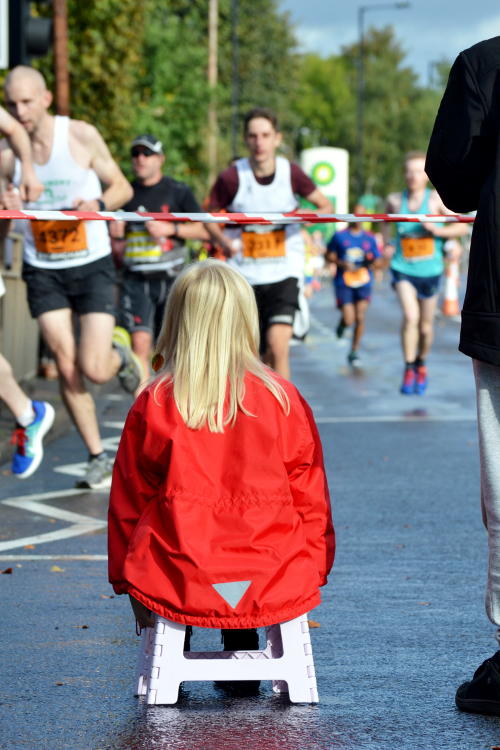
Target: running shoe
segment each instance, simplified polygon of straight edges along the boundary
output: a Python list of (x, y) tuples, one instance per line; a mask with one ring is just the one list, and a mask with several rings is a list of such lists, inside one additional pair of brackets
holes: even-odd
[(352, 350), (349, 354), (347, 358), (349, 365), (354, 368), (361, 367), (362, 363), (358, 353), (357, 352), (357, 351)]
[(17, 446), (12, 460), (12, 473), (20, 479), (25, 479), (32, 475), (40, 465), (43, 457), (43, 438), (53, 425), (55, 414), (53, 407), (48, 402), (32, 401), (32, 406), (35, 413), (35, 417), (32, 423), (26, 427), (17, 426), (12, 438), (11, 442)]
[(416, 374), (414, 368), (406, 368), (404, 374), (403, 381), (400, 390), (401, 393), (405, 395), (411, 395), (415, 393)]
[(345, 331), (347, 327), (343, 319), (344, 318), (341, 318), (337, 326), (336, 331), (336, 335), (338, 339), (343, 339)]
[(421, 365), (416, 368), (415, 387), (415, 393), (418, 395), (423, 395), (427, 389), (428, 383), (428, 379), (427, 368), (425, 365)]
[(455, 701), (458, 708), (463, 711), (482, 714), (500, 716), (500, 651), (497, 651), (493, 656), (483, 662), (475, 672), (472, 679), (462, 684), (456, 692)]
[(105, 452), (98, 456), (89, 460), (83, 478), (77, 481), (75, 486), (78, 488), (99, 489), (106, 489), (110, 487), (113, 467), (113, 462)]
[(137, 389), (141, 382), (146, 379), (146, 375), (143, 369), (143, 365), (139, 359), (131, 349), (131, 339), (129, 334), (123, 327), (115, 326), (113, 333), (112, 342), (113, 346), (121, 356), (122, 363), (117, 373), (117, 376), (123, 389), (127, 392), (133, 394)]

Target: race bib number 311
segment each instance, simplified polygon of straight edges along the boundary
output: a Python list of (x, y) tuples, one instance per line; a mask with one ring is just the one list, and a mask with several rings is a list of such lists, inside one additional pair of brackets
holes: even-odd
[(262, 233), (243, 231), (241, 236), (243, 247), (243, 256), (246, 258), (260, 259), (265, 258), (279, 258), (285, 256), (285, 230), (279, 230), (275, 231)]
[(81, 254), (87, 250), (87, 240), (84, 222), (71, 220), (65, 221), (52, 221), (32, 221), (31, 226), (35, 245), (38, 253), (58, 259), (62, 257), (70, 256), (76, 253)]

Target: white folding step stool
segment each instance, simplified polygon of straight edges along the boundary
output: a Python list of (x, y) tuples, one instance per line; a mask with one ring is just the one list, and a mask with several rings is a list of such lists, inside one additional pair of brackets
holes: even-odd
[(242, 651), (184, 652), (185, 626), (156, 616), (156, 628), (144, 628), (137, 669), (137, 695), (146, 695), (148, 704), (172, 704), (177, 703), (180, 683), (184, 681), (239, 681), (272, 680), (274, 693), (287, 692), (292, 703), (315, 703), (319, 702), (307, 613), (292, 620), (266, 628), (267, 647), (263, 650)]

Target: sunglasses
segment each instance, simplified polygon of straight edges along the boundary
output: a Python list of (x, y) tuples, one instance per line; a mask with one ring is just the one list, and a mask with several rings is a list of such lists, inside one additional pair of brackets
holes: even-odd
[(140, 155), (142, 155), (146, 157), (149, 157), (156, 154), (155, 153), (154, 151), (146, 147), (133, 147), (135, 148), (131, 149), (131, 154), (132, 158), (136, 158)]

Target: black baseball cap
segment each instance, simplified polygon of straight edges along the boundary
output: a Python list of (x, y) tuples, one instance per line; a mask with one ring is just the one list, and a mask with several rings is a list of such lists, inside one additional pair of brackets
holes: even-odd
[(161, 141), (153, 136), (149, 134), (144, 134), (136, 137), (131, 144), (131, 148), (141, 145), (148, 148), (152, 151), (157, 154), (163, 154), (163, 146)]

